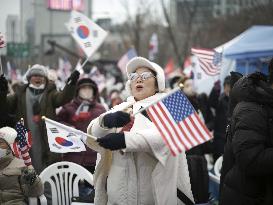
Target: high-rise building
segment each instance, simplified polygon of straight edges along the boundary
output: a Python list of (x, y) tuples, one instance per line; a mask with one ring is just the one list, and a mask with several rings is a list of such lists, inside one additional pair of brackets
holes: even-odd
[(252, 8), (259, 5), (273, 3), (273, 0), (258, 0), (260, 1), (254, 0), (169, 0), (170, 10), (170, 14), (172, 22), (176, 25), (182, 25), (190, 21), (196, 26), (200, 25), (207, 21), (209, 17), (217, 18), (223, 16), (233, 15), (240, 12), (243, 9)]
[(254, 6), (265, 5), (271, 3), (273, 3), (273, 0), (258, 0), (260, 1), (252, 0), (214, 0), (214, 11), (213, 16), (215, 17), (233, 15), (240, 12), (241, 10), (256, 7)]
[(170, 0), (170, 14), (173, 25), (182, 26), (186, 24), (191, 23), (196, 26), (201, 25), (209, 18), (212, 17), (213, 11), (213, 0)]
[(77, 10), (90, 17), (91, 15), (91, 8), (92, 0), (21, 0), (20, 11), (20, 20), (21, 18), (20, 27), (21, 35), (20, 37), (22, 42), (27, 42), (31, 44), (31, 48), (35, 48), (34, 53), (38, 55), (42, 54), (47, 51), (51, 47), (47, 43), (48, 40), (54, 40), (63, 45), (70, 47), (75, 43), (72, 41), (68, 31), (64, 24), (69, 21), (70, 17), (70, 10)]
[(8, 16), (6, 20), (6, 32), (7, 42), (19, 42), (20, 36), (20, 27), (19, 16), (17, 15), (8, 15)]

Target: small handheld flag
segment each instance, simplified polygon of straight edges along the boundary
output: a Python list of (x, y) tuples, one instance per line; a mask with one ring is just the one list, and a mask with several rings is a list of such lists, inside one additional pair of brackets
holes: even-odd
[(29, 153), (29, 152), (31, 145), (32, 142), (31, 133), (27, 128), (25, 128), (22, 121), (20, 121), (16, 123), (17, 138), (19, 140), (13, 143), (12, 149), (14, 153), (17, 158), (22, 158), (24, 161), (25, 165), (29, 166), (32, 165), (31, 159)]
[(43, 116), (42, 118), (45, 122), (47, 131), (49, 147), (51, 152), (59, 153), (76, 152), (86, 151), (86, 149), (82, 141), (86, 141), (87, 137), (92, 138), (94, 141), (96, 138), (81, 131), (71, 127), (65, 125), (50, 119)]
[(180, 90), (174, 91), (176, 92), (172, 92), (164, 98), (152, 105), (147, 108), (147, 112), (149, 116), (159, 131), (163, 139), (169, 148), (172, 154), (175, 156), (183, 151), (189, 150), (193, 147), (203, 143), (211, 139), (212, 137), (207, 128), (201, 120), (191, 104), (184, 94)]

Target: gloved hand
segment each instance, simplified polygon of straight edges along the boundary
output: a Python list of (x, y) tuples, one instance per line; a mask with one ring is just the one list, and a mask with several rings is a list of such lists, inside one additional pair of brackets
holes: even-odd
[(97, 141), (99, 144), (101, 146), (107, 149), (113, 150), (117, 150), (121, 149), (126, 148), (125, 138), (124, 133), (120, 132), (122, 133), (112, 133), (108, 134), (105, 136), (101, 138), (98, 138)]
[(130, 119), (130, 114), (127, 113), (122, 111), (117, 111), (117, 112), (106, 114), (103, 118), (103, 122), (104, 126), (109, 128), (118, 127), (122, 127), (128, 123), (130, 122), (131, 118)]
[(5, 78), (3, 73), (0, 77), (0, 93), (5, 94), (9, 93), (8, 92), (8, 82), (6, 78)]
[(30, 169), (26, 168), (24, 169), (23, 169), (21, 174), (22, 176), (22, 181), (25, 185), (26, 184), (32, 185), (35, 181), (37, 177), (37, 175), (34, 169)]
[(71, 74), (69, 78), (67, 79), (67, 83), (71, 85), (76, 85), (76, 84), (78, 80), (80, 75), (79, 71), (75, 70), (71, 73)]

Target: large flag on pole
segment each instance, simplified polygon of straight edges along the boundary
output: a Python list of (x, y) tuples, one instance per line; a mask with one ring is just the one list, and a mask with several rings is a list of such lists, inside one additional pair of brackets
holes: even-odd
[(88, 58), (97, 50), (107, 36), (107, 32), (87, 17), (81, 13), (76, 11), (72, 11), (71, 13), (71, 17), (69, 22), (65, 24), (68, 29), (73, 37), (85, 53)]
[(130, 59), (132, 59), (132, 58), (137, 56), (137, 53), (135, 49), (134, 48), (130, 48), (120, 59), (117, 64), (123, 74), (127, 73), (126, 72), (126, 66)]
[(191, 50), (192, 54), (196, 56), (199, 62), (200, 66), (200, 67), (207, 75), (211, 76), (215, 76), (220, 75), (220, 70), (218, 66), (218, 65), (221, 61), (222, 55), (214, 50), (209, 49), (197, 48), (192, 48)]
[(62, 153), (73, 152), (77, 152), (86, 151), (86, 149), (82, 141), (81, 142), (81, 138), (86, 137), (87, 137), (87, 134), (81, 131), (71, 127), (65, 125), (50, 119), (43, 117), (45, 121), (47, 132), (49, 147), (51, 152)]
[(207, 128), (201, 120), (191, 104), (184, 94), (178, 88), (170, 92), (167, 96), (156, 103), (147, 108), (147, 112), (153, 122), (156, 126), (160, 133), (164, 141), (169, 148), (172, 154), (175, 156), (183, 151), (189, 150), (193, 147), (203, 143), (211, 139), (212, 136)]
[(191, 58), (193, 63), (192, 62), (193, 77), (194, 85), (197, 90), (198, 93), (205, 93), (209, 95), (213, 86), (216, 81), (220, 79), (220, 71), (222, 59), (222, 54), (213, 50), (192, 48), (192, 53), (195, 55)]

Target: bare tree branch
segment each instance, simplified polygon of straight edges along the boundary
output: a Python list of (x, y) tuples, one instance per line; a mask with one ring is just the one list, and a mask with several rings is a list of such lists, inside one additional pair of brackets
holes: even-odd
[(173, 28), (172, 30), (170, 19), (165, 6), (163, 0), (161, 0), (161, 4), (163, 11), (165, 19), (168, 25), (168, 31), (170, 38), (171, 42), (173, 46), (176, 57), (179, 64), (179, 66), (181, 66), (182, 68), (183, 63), (179, 53), (178, 48), (176, 42), (175, 35), (174, 37)]

